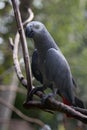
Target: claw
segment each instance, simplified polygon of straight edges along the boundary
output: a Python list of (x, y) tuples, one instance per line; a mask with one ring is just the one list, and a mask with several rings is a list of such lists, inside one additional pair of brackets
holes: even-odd
[(43, 87), (37, 87), (31, 90), (28, 96), (28, 99), (31, 100), (33, 99), (33, 95), (36, 94), (37, 91), (42, 91), (42, 92), (47, 88), (45, 87), (41, 86)]
[(41, 100), (42, 103), (45, 103), (48, 98), (51, 97), (53, 98), (55, 95), (52, 93), (47, 94), (49, 95), (44, 95)]

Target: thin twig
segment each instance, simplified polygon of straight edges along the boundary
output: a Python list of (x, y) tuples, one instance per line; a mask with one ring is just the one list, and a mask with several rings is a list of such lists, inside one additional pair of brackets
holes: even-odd
[(25, 115), (19, 110), (15, 107), (7, 102), (1, 98), (0, 99), (0, 104), (3, 104), (4, 105), (13, 111), (20, 117), (25, 120), (31, 123), (33, 123), (37, 124), (42, 127), (45, 125), (43, 122), (37, 119), (33, 118), (31, 118)]
[(22, 73), (18, 59), (18, 49), (20, 38), (20, 36), (18, 32), (17, 32), (15, 37), (14, 44), (12, 38), (9, 38), (10, 47), (11, 46), (13, 47), (11, 47), (13, 50), (13, 58), (15, 70), (18, 78), (24, 87), (27, 88), (27, 81), (24, 77)]
[(27, 81), (24, 77), (21, 71), (20, 65), (18, 59), (18, 49), (20, 36), (19, 33), (16, 33), (14, 44), (13, 57), (15, 69), (17, 73), (18, 79), (19, 77), (20, 83), (21, 81), (23, 85), (27, 88)]
[(30, 8), (28, 9), (29, 17), (24, 23), (23, 21), (23, 26), (24, 26), (31, 21), (32, 21), (33, 17), (34, 19), (34, 14)]
[(14, 48), (13, 40), (10, 36), (9, 39), (9, 41), (11, 49), (13, 50)]

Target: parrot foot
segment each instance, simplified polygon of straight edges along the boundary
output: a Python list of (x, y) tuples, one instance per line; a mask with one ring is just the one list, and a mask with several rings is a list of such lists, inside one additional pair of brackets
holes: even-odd
[(42, 92), (47, 88), (43, 86), (41, 87), (37, 87), (31, 90), (28, 97), (30, 97), (27, 99), (32, 100), (33, 99), (33, 95), (37, 93), (37, 91), (41, 91)]
[(44, 95), (42, 98), (41, 102), (44, 103), (45, 103), (47, 99), (51, 97), (54, 98), (56, 96), (52, 93), (47, 94), (49, 95)]

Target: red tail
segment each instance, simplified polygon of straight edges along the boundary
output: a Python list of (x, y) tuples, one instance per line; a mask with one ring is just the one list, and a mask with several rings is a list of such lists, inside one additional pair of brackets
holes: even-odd
[[(69, 106), (73, 105), (68, 101), (68, 100), (63, 97), (62, 96), (63, 103)], [(71, 117), (68, 113), (67, 116), (67, 117), (71, 118), (72, 116)]]
[(62, 97), (63, 101), (63, 103), (69, 106), (73, 105), (66, 99), (67, 98)]

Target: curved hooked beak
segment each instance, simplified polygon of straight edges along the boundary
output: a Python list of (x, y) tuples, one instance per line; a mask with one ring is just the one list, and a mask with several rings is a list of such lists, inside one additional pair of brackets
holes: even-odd
[(27, 26), (25, 30), (25, 33), (26, 37), (31, 38), (33, 37), (34, 33), (31, 27), (29, 26)]

